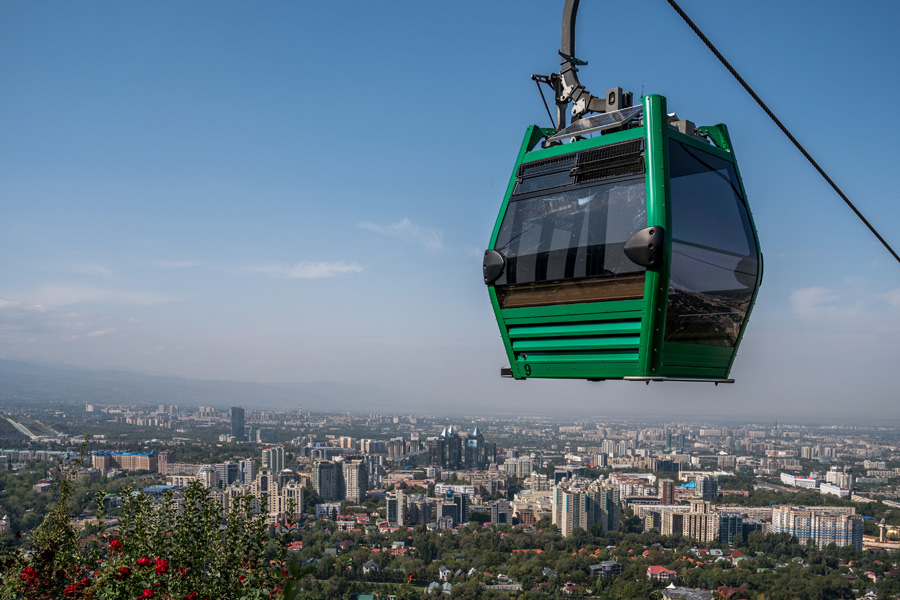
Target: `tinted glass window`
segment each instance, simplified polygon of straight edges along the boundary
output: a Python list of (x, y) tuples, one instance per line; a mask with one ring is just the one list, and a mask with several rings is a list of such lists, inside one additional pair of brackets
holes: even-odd
[(757, 276), (757, 248), (733, 163), (672, 140), (669, 149), (671, 184), (671, 208), (672, 222), (670, 235), (672, 240), (671, 272), (665, 340), (670, 341), (722, 346), (734, 346), (753, 294)]
[(644, 268), (634, 264), (623, 253), (624, 244), (634, 233), (646, 227), (646, 207), (643, 177), (573, 189), (568, 188), (536, 196), (511, 198), (494, 248), (507, 258), (507, 268), (495, 285), (517, 284), (641, 273)]

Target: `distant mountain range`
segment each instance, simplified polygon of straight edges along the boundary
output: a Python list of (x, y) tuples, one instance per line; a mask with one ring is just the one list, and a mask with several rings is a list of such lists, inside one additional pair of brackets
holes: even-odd
[(302, 406), (305, 411), (340, 412), (396, 412), (413, 405), (411, 400), (395, 392), (376, 387), (335, 382), (285, 383), (266, 384), (217, 380), (203, 380), (161, 375), (150, 375), (118, 370), (90, 370), (58, 365), (44, 365), (0, 359), (0, 403), (27, 400), (75, 403), (127, 404), (199, 406), (265, 408), (276, 410), (297, 410)]

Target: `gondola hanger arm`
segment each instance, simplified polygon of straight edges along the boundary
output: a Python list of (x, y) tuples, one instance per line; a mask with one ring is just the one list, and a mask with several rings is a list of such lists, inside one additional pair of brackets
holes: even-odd
[(561, 46), (559, 52), (561, 60), (556, 102), (558, 110), (558, 129), (565, 127), (565, 109), (571, 101), (573, 120), (579, 118), (589, 112), (604, 112), (607, 108), (607, 102), (605, 98), (600, 98), (593, 95), (580, 83), (578, 76), (578, 67), (587, 65), (587, 61), (577, 59), (575, 45), (576, 39), (575, 28), (578, 9), (580, 0), (566, 0), (563, 13), (561, 33)]

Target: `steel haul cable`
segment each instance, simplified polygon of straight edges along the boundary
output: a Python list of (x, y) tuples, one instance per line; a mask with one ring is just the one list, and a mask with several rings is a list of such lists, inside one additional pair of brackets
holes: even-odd
[(874, 227), (862, 214), (852, 202), (807, 151), (749, 85), (677, 3), (675, 0), (666, 0), (685, 22), (704, 43), (708, 48), (779, 128), (857, 216), (868, 228), (899, 263), (900, 256), (878, 232)]

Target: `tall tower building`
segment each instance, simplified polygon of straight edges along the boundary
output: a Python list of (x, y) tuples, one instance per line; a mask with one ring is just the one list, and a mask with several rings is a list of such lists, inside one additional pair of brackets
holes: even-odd
[(241, 442), (246, 441), (245, 428), (245, 409), (241, 407), (231, 407), (231, 434), (235, 440)]
[(618, 487), (601, 485), (595, 482), (586, 488), (564, 482), (553, 488), (551, 497), (553, 522), (559, 529), (563, 536), (571, 535), (577, 526), (588, 531), (594, 524), (600, 524), (604, 532), (620, 530), (620, 492)]
[(467, 468), (474, 469), (483, 469), (487, 463), (485, 452), (486, 449), (484, 436), (476, 425), (471, 433), (467, 436), (465, 446), (465, 464)]
[(267, 469), (274, 474), (276, 474), (285, 469), (285, 451), (283, 446), (275, 446), (271, 447), (263, 448), (262, 453), (262, 468)]
[(240, 481), (240, 468), (238, 463), (229, 461), (224, 463), (216, 464), (215, 463), (214, 468), (218, 476), (219, 487), (226, 487), (237, 481)]
[(451, 469), (458, 469), (462, 466), (463, 454), (462, 441), (459, 435), (452, 426), (444, 430), (441, 436), (444, 440), (444, 454), (442, 462), (442, 466)]
[(725, 544), (732, 545), (737, 536), (742, 535), (743, 529), (743, 518), (741, 514), (737, 513), (727, 513), (719, 513), (719, 541)]
[(256, 463), (252, 460), (249, 459), (245, 460), (241, 460), (239, 463), (240, 481), (245, 484), (248, 484), (254, 481), (256, 476)]
[(660, 505), (670, 505), (674, 504), (674, 481), (670, 479), (661, 479), (659, 484), (660, 488)]
[(388, 494), (386, 500), (386, 517), (390, 525), (400, 527), (405, 526), (407, 520), (406, 515), (407, 511), (405, 495), (403, 492), (398, 490), (397, 492)]
[(437, 508), (438, 512), (438, 517), (451, 517), (454, 525), (469, 523), (469, 496), (464, 493), (458, 493), (448, 489), (444, 497), (444, 501), (438, 504)]
[(329, 502), (339, 501), (343, 499), (342, 492), (342, 473), (340, 464), (330, 461), (317, 461), (313, 469), (313, 482), (315, 491), (324, 501)]
[(594, 517), (595, 523), (601, 524), (603, 533), (611, 531), (618, 531), (621, 529), (620, 518), (620, 489), (616, 486), (605, 486), (594, 484), (589, 488), (589, 494), (592, 500)]
[(695, 483), (696, 487), (695, 490), (697, 497), (706, 500), (715, 500), (718, 495), (718, 480), (716, 476), (712, 475), (703, 475), (696, 478)]
[(348, 461), (343, 463), (343, 474), (345, 498), (348, 501), (359, 503), (365, 500), (368, 489), (368, 468), (364, 461), (359, 460)]
[(406, 452), (406, 443), (402, 437), (398, 437), (390, 440), (387, 444), (387, 452), (388, 460), (394, 461), (400, 459)]

